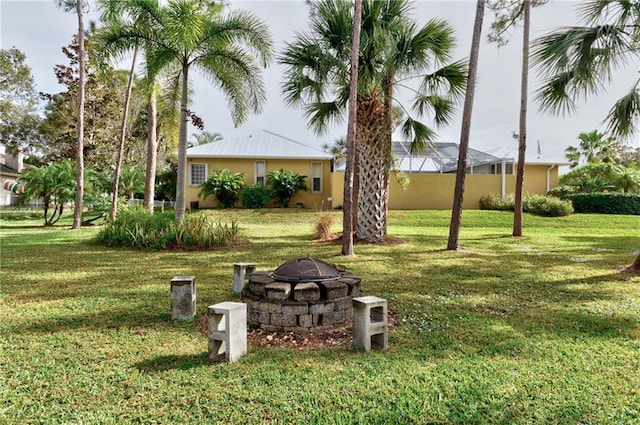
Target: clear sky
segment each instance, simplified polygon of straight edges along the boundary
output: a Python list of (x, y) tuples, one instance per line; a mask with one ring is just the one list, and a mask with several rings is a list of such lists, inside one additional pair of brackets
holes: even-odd
[[(517, 148), (517, 142), (510, 136), (518, 127), (521, 62), (521, 31), (516, 31), (507, 46), (501, 48), (483, 41), (480, 52), (480, 59), (470, 143), (471, 148), (483, 150), (499, 147)], [(67, 13), (56, 7), (54, 0), (0, 0), (1, 45), (3, 49), (15, 46), (26, 54), (28, 64), (31, 68), (39, 91), (52, 93), (62, 90), (55, 80), (53, 66), (67, 61), (60, 48), (69, 44), (77, 27), (77, 19), (73, 13)], [(284, 103), (280, 90), (283, 68), (275, 63), (263, 73), (267, 91), (267, 100), (262, 114), (251, 116), (245, 124), (235, 129), (227, 111), (225, 100), (217, 90), (199, 77), (195, 78), (195, 98), (191, 109), (205, 120), (205, 130), (222, 133), (225, 138), (242, 137), (266, 129), (313, 146), (332, 142), (346, 133), (346, 125), (337, 126), (324, 135), (316, 135), (307, 129), (306, 122), (300, 111), (289, 107)], [(582, 104), (576, 114), (568, 117), (553, 117), (539, 112), (531, 94), (528, 121), (528, 151), (534, 153), (539, 140), (543, 156), (560, 160), (564, 159), (563, 150), (570, 145), (575, 145), (579, 133), (604, 128), (601, 124), (614, 100), (625, 94), (638, 76), (637, 64), (615, 74), (613, 83), (599, 97), (592, 97)], [(279, 53), (287, 40), (291, 41), (295, 32), (305, 30), (308, 17), (308, 7), (303, 0), (278, 1), (264, 0), (232, 0), (229, 7), (250, 10), (268, 24)], [(468, 57), (476, 2), (471, 0), (414, 1), (414, 16), (418, 22), (425, 23), (432, 18), (446, 19), (455, 28), (458, 45), (454, 55), (456, 59)], [(531, 39), (540, 36), (560, 26), (568, 26), (577, 24), (574, 1), (552, 1), (546, 5), (533, 10)], [(459, 142), (461, 120), (459, 115), (450, 127), (437, 129), (440, 141)], [(487, 12), (484, 22), (484, 39), (493, 16)], [(534, 92), (538, 84), (533, 70), (530, 80), (530, 93)], [(89, 18), (96, 18), (95, 8), (89, 12)], [(397, 97), (408, 99), (407, 95), (400, 92)], [(637, 137), (633, 146), (640, 146)]]

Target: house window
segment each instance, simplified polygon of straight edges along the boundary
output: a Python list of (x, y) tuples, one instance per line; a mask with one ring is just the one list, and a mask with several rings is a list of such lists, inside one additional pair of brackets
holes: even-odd
[(256, 161), (255, 164), (255, 174), (254, 172), (255, 178), (255, 184), (258, 184), (264, 186), (266, 185), (266, 162), (264, 161)]
[(196, 186), (200, 185), (206, 181), (207, 177), (207, 164), (190, 164), (190, 177), (189, 181), (191, 186)]
[(311, 186), (312, 193), (320, 193), (323, 191), (322, 184), (323, 170), (323, 166), (322, 162), (313, 162), (312, 165), (311, 175), (312, 177), (311, 183), (312, 187)]

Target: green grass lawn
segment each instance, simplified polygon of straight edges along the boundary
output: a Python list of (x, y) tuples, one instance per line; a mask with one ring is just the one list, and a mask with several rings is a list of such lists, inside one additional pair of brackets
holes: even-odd
[[(0, 424), (54, 423), (272, 423), (293, 424), (558, 423), (625, 424), (640, 423), (640, 276), (621, 272), (632, 262), (640, 248), (640, 216), (575, 215), (559, 218), (524, 217), (524, 238), (511, 238), (512, 213), (492, 211), (464, 211), (460, 252), (446, 251), (450, 211), (391, 211), (388, 234), (404, 239), (404, 245), (356, 246), (356, 257), (340, 257), (340, 246), (311, 242), (316, 213), (292, 209), (255, 211), (204, 211), (226, 220), (238, 220), (247, 244), (216, 251), (153, 252), (109, 249), (93, 242), (99, 227), (69, 231), (70, 220), (54, 228), (42, 228), (40, 219), (11, 220), (12, 214), (4, 211), (0, 217), (0, 346)], [(389, 351), (353, 352), (348, 344), (312, 352), (249, 346), (249, 353), (234, 365), (207, 363), (207, 339), (197, 330), (196, 321), (174, 322), (170, 321), (169, 280), (176, 275), (196, 275), (199, 317), (211, 303), (236, 300), (232, 288), (233, 262), (254, 261), (260, 269), (272, 269), (293, 257), (309, 255), (344, 266), (362, 277), (364, 294), (384, 297), (398, 318), (398, 326), (389, 334)], [(340, 230), (339, 212), (334, 230)]]

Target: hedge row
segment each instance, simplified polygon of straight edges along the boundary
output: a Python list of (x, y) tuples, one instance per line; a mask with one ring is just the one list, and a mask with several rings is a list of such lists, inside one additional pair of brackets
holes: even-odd
[(620, 214), (631, 215), (640, 215), (640, 194), (611, 193), (581, 193), (568, 195), (565, 197), (572, 202), (574, 209), (576, 213)]
[[(523, 211), (537, 215), (551, 217), (567, 216), (573, 212), (571, 202), (553, 197), (526, 193), (523, 197)], [(508, 210), (513, 211), (515, 207), (515, 202), (513, 193), (504, 198), (497, 194), (492, 193), (489, 196), (480, 198), (480, 208), (486, 210)]]

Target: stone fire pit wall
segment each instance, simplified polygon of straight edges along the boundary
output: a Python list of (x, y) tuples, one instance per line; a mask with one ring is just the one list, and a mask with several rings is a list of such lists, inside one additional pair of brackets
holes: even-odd
[(351, 323), (352, 313), (352, 298), (361, 296), (361, 278), (346, 272), (339, 279), (299, 283), (283, 282), (273, 279), (268, 271), (258, 271), (250, 274), (248, 283), (241, 292), (242, 301), (247, 304), (247, 319), (250, 324), (268, 331), (286, 331), (303, 332), (324, 330), (346, 326)]

